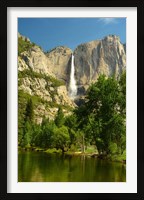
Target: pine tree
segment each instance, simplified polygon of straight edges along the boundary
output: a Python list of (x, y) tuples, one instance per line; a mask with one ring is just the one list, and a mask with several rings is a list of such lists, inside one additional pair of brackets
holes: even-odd
[(32, 124), (34, 115), (33, 104), (32, 99), (29, 99), (27, 102), (25, 113), (25, 122), (29, 121), (30, 122), (31, 122)]
[(20, 145), (24, 147), (30, 147), (32, 139), (33, 129), (33, 116), (34, 118), (33, 104), (32, 99), (28, 99), (26, 106), (25, 113), (23, 128), (22, 134), (21, 137), (21, 143)]
[(59, 107), (56, 118), (55, 119), (55, 124), (59, 127), (60, 127), (64, 124), (65, 118), (64, 120), (64, 115), (63, 111), (61, 107)]

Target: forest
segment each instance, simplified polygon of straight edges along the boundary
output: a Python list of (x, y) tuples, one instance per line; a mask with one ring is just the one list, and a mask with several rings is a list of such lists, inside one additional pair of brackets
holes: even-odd
[[(56, 116), (54, 120), (49, 119), (44, 116), (41, 124), (35, 123), (34, 118), (34, 100), (30, 95), (27, 99), (25, 109), (23, 113), (21, 113), (21, 109), (19, 109), (18, 126), (18, 146), (20, 150), (31, 150), (44, 151), (49, 153), (53, 153), (55, 152), (65, 154), (69, 154), (79, 152), (82, 154), (87, 154), (96, 155), (108, 159), (118, 161), (126, 161), (126, 72), (123, 72), (121, 76), (118, 80), (113, 77), (108, 78), (104, 75), (100, 75), (98, 79), (95, 83), (91, 84), (86, 94), (83, 104), (79, 106), (72, 110), (72, 114), (67, 116), (63, 112), (63, 107), (59, 105), (58, 111)], [(23, 101), (22, 103), (23, 95), (20, 91), (18, 96), (19, 104), (19, 108), (23, 107)]]

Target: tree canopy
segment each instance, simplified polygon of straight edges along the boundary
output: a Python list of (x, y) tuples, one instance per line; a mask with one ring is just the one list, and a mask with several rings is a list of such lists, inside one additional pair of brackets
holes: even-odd
[(59, 106), (57, 113), (54, 120), (50, 120), (44, 116), (42, 123), (38, 125), (34, 121), (34, 111), (33, 102), (31, 98), (27, 100), (26, 106), (23, 118), (20, 122), (19, 139), (19, 144), (24, 147), (29, 146), (36, 146), (41, 148), (48, 149), (54, 148), (59, 149), (63, 152), (67, 151), (72, 148), (77, 150), (81, 148), (81, 151), (85, 152), (85, 148), (89, 145), (94, 145), (99, 154), (115, 156), (113, 155), (121, 155), (122, 159), (126, 157), (126, 75), (125, 71), (117, 81), (114, 77), (107, 77), (103, 75), (99, 76), (98, 80), (90, 86), (88, 90), (83, 104), (75, 109), (71, 115), (65, 116), (63, 111), (62, 106)]

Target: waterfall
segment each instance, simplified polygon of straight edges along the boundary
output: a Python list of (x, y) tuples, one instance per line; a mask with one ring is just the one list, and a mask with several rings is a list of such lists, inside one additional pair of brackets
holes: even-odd
[(74, 57), (72, 53), (71, 66), (70, 78), (69, 89), (69, 95), (71, 98), (75, 98), (75, 97), (77, 94), (77, 90), (76, 81), (74, 76), (75, 72), (74, 63)]

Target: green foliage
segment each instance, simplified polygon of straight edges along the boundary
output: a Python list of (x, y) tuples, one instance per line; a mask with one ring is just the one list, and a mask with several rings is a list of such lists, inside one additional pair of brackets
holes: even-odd
[(69, 146), (70, 142), (70, 139), (68, 130), (66, 126), (61, 126), (60, 128), (56, 128), (54, 132), (53, 139), (53, 147), (55, 147), (57, 149), (61, 149), (62, 151), (63, 152), (68, 151)]
[(64, 122), (65, 125), (68, 129), (70, 137), (70, 143), (71, 145), (76, 143), (77, 135), (77, 122), (76, 115), (72, 114), (74, 115), (70, 115), (66, 117), (65, 118), (65, 124)]
[(59, 127), (60, 127), (64, 124), (65, 120), (64, 115), (62, 108), (63, 107), (59, 107), (56, 118), (55, 119), (55, 124)]
[(64, 81), (60, 80), (57, 79), (51, 76), (48, 76), (48, 75), (36, 72), (30, 69), (26, 69), (22, 71), (20, 71), (18, 72), (18, 76), (19, 80), (22, 78), (29, 77), (33, 79), (34, 80), (35, 78), (44, 79), (46, 80), (47, 84), (47, 88), (52, 87), (58, 87), (65, 84)]
[(33, 43), (28, 42), (30, 41), (23, 40), (20, 36), (18, 39), (18, 55), (20, 56), (22, 52), (30, 50), (35, 44)]
[(116, 154), (118, 149), (117, 146), (117, 144), (115, 143), (110, 143), (108, 148), (109, 148), (110, 155), (111, 154)]
[(28, 121), (32, 123), (33, 122), (34, 112), (33, 108), (34, 109), (33, 107), (33, 103), (31, 98), (29, 99), (28, 99), (26, 107), (25, 116), (25, 122), (27, 122)]
[(23, 137), (24, 127), (25, 119), (24, 121), (25, 117), (25, 113), (27, 101), (29, 97), (29, 96), (26, 95), (26, 97), (22, 91), (19, 91), (18, 94), (18, 141), (19, 145), (21, 144)]
[(19, 122), (18, 127), (19, 125), (19, 132), (18, 143), (23, 147), (29, 147), (31, 146), (33, 130), (33, 116), (34, 118), (33, 104), (32, 99), (28, 99), (27, 103), (26, 104), (26, 108), (24, 112), (23, 113), (23, 117), (22, 117), (18, 120)]
[(119, 98), (120, 108), (121, 113), (125, 118), (126, 114), (126, 71), (124, 71), (121, 76), (119, 81), (120, 91), (120, 98), (119, 96), (120, 100)]
[(47, 149), (45, 152), (49, 154), (56, 153), (61, 153), (61, 150), (59, 149), (53, 148), (49, 148), (51, 149)]
[(40, 133), (37, 137), (37, 140), (36, 145), (47, 149), (47, 148), (51, 148), (53, 143), (53, 137), (52, 139), (55, 130), (56, 128), (56, 126), (54, 122), (52, 121), (50, 121), (46, 119), (44, 120), (43, 121), (41, 126), (41, 130)]
[(123, 162), (126, 161), (126, 150), (123, 150), (125, 151), (121, 154), (113, 154), (109, 156), (109, 159), (113, 161)]
[(124, 71), (121, 76), (119, 82), (121, 89), (122, 92), (125, 96), (126, 94), (126, 71)]
[(33, 128), (32, 123), (28, 121), (26, 121), (24, 125), (23, 134), (23, 136), (21, 142), (21, 146), (24, 147), (30, 147), (31, 145), (32, 138)]
[(90, 154), (93, 153), (97, 152), (95, 146), (91, 145), (92, 146), (88, 146), (85, 151), (85, 152)]
[(99, 153), (104, 153), (108, 154), (113, 153), (112, 148), (112, 143), (117, 145), (120, 149), (120, 151), (124, 151), (125, 145), (126, 131), (125, 122), (125, 116), (120, 112), (125, 109), (125, 97), (126, 99), (125, 93), (125, 75), (122, 75), (122, 78), (120, 79), (120, 83), (112, 77), (107, 78), (103, 75), (101, 75), (96, 83), (92, 84), (89, 89), (86, 97), (85, 104), (75, 110), (76, 116), (77, 114), (77, 119), (79, 126), (84, 132), (87, 139), (89, 138), (91, 141), (95, 141), (95, 145), (97, 146)]
[(31, 146), (41, 146), (39, 145), (40, 143), (40, 138), (39, 138), (42, 132), (41, 127), (41, 125), (39, 124), (33, 123), (33, 129), (31, 134), (32, 138), (31, 139)]
[[(32, 96), (26, 93), (21, 90), (19, 90), (18, 93), (18, 142), (20, 146), (23, 136), (24, 132), (24, 128), (26, 121), (30, 121), (29, 122), (33, 123), (34, 115), (34, 109), (37, 105), (38, 104), (42, 101), (41, 100), (38, 96)], [(36, 123), (35, 126), (37, 126)]]
[[(65, 117), (63, 111), (63, 107), (59, 105), (59, 107), (55, 120), (50, 120), (44, 117), (41, 125), (34, 124), (33, 121), (34, 114), (33, 111), (34, 107), (40, 103), (42, 100), (35, 96), (31, 96), (19, 90), (19, 144), (23, 147), (29, 147), (35, 146), (39, 148), (45, 149), (49, 149), (48, 151), (52, 151), (50, 149), (55, 149), (60, 150), (63, 152), (70, 150), (71, 151), (84, 151), (85, 148), (87, 153), (96, 152), (107, 155), (107, 157), (113, 160), (117, 160), (121, 161), (126, 159), (126, 90), (126, 73), (123, 73), (118, 82), (113, 77), (107, 78), (103, 75), (99, 77), (98, 81), (90, 86), (87, 95), (85, 99), (85, 103), (79, 107), (75, 109), (72, 115)], [(24, 73), (19, 76), (23, 77)], [(39, 74), (38, 74), (38, 76), (44, 76)]]
[[(36, 95), (34, 95), (32, 96), (27, 93), (26, 94), (23, 90), (19, 90), (18, 93), (18, 142), (20, 145), (21, 141), (20, 143), (23, 133), (23, 131), (25, 120), (27, 120), (28, 116), (27, 116), (28, 114), (26, 110), (29, 109), (27, 103), (29, 100), (30, 98), (33, 104), (33, 110), (38, 106), (36, 105), (44, 104), (48, 107), (58, 107), (58, 105), (57, 103), (53, 101), (48, 103), (48, 102), (44, 100), (40, 97)], [(46, 74), (41, 74), (33, 71), (29, 69), (27, 69), (20, 72), (20, 71), (18, 72), (19, 84), (18, 82), (19, 86), (20, 86), (22, 82), (22, 78), (29, 77), (30, 77), (34, 80), (36, 78), (43, 78), (47, 81), (47, 85), (49, 85), (47, 89), (49, 90), (50, 87), (54, 87), (54, 91), (51, 92), (51, 96), (52, 95), (55, 95), (53, 94), (55, 92), (56, 88), (57, 87), (63, 84), (63, 82), (56, 79), (52, 77), (48, 76), (44, 75)], [(63, 108), (70, 109), (68, 108), (63, 106)], [(26, 107), (27, 105), (27, 109)]]
[(54, 77), (49, 77), (51, 76), (45, 78), (49, 80), (52, 82), (52, 85), (50, 86), (54, 87), (58, 87), (62, 85), (65, 85), (65, 82), (62, 80), (55, 79)]

